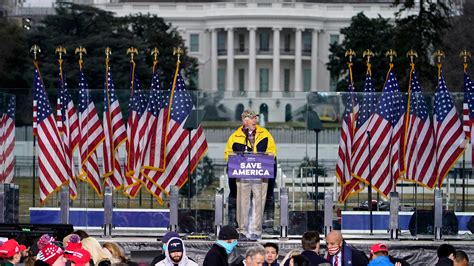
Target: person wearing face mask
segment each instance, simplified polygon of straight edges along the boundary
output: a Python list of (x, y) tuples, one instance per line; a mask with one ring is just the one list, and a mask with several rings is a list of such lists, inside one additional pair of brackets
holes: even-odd
[(180, 238), (174, 237), (167, 242), (167, 247), (165, 252), (166, 258), (154, 265), (159, 266), (197, 266), (198, 264), (188, 258), (186, 254), (186, 250), (183, 242)]
[[(247, 238), (254, 240), (260, 239), (262, 234), (262, 227), (264, 210), (267, 197), (267, 193), (269, 182), (274, 182), (274, 177), (269, 179), (247, 179), (237, 180), (233, 178), (229, 179), (229, 186), (230, 190), (229, 199), (229, 213), (232, 212), (232, 206), (233, 199), (236, 199), (237, 210), (236, 213), (237, 223), (243, 241)], [(269, 131), (257, 124), (258, 115), (254, 111), (246, 110), (241, 115), (242, 124), (229, 138), (225, 150), (225, 159), (227, 162), (229, 154), (238, 153), (267, 153), (276, 156), (276, 146), (273, 138)], [(254, 207), (250, 221), (249, 220), (249, 214), (250, 206)]]
[(167, 243), (171, 238), (175, 237), (179, 238), (179, 234), (177, 232), (171, 231), (167, 233), (159, 240), (162, 242), (162, 254), (159, 255), (153, 259), (150, 265), (154, 265), (163, 260), (167, 257), (166, 256)]
[(369, 261), (367, 257), (364, 252), (360, 251), (349, 245), (344, 241), (342, 235), (340, 231), (333, 230), (327, 235), (326, 239), (327, 251), (327, 255), (326, 259), (334, 266), (351, 266), (353, 265), (364, 266), (368, 265)]
[(235, 248), (237, 246), (238, 242), (239, 235), (236, 229), (229, 225), (227, 225), (222, 227), (220, 231), (218, 236), (218, 240), (213, 245), (206, 255), (202, 266), (228, 266), (229, 264), (228, 260), (229, 256)]

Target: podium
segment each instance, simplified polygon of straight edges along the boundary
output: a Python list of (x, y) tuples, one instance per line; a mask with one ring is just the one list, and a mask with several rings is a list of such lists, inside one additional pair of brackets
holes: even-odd
[(237, 193), (236, 203), (237, 207), (236, 218), (240, 229), (240, 233), (244, 234), (248, 233), (250, 235), (248, 239), (244, 237), (239, 240), (244, 241), (249, 239), (254, 240), (258, 239), (262, 235), (263, 218), (269, 181), (275, 177), (275, 158), (273, 154), (259, 153), (246, 153), (235, 153), (229, 154), (227, 172), (229, 179), (236, 179)]

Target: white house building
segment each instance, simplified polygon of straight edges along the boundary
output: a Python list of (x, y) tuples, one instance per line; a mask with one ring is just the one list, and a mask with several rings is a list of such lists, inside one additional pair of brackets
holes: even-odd
[[(229, 118), (233, 119), (245, 108), (250, 108), (265, 114), (266, 120), (282, 122), (289, 119), (284, 114), (296, 112), (305, 106), (307, 91), (334, 91), (338, 77), (331, 77), (326, 67), (328, 60), (330, 43), (341, 41), (340, 29), (349, 25), (352, 17), (361, 11), (371, 18), (379, 16), (391, 18), (397, 9), (392, 6), (392, 0), (235, 0), (216, 0), (212, 1), (196, 0), (169, 1), (163, 0), (74, 0), (74, 2), (90, 4), (102, 9), (113, 12), (118, 16), (140, 13), (149, 13), (158, 15), (177, 28), (185, 40), (190, 55), (198, 59), (198, 75), (194, 77), (201, 90), (221, 91), (222, 98), (219, 105), (228, 111)], [(26, 0), (21, 5), (26, 8), (37, 5), (46, 6), (48, 1), (53, 5), (55, 0)]]

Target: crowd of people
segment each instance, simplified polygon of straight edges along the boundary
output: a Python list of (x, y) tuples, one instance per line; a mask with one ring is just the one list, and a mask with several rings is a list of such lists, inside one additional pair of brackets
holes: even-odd
[[(372, 245), (367, 255), (363, 250), (359, 250), (345, 241), (340, 231), (331, 231), (326, 237), (326, 248), (323, 256), (320, 244), (320, 234), (315, 231), (306, 232), (301, 238), (301, 247), (290, 251), (284, 256), (280, 252), (278, 245), (274, 242), (269, 242), (262, 245), (256, 243), (248, 247), (243, 255), (237, 255), (235, 251), (239, 243), (239, 233), (233, 226), (223, 226), (218, 234), (218, 238), (208, 251), (201, 265), (208, 266), (279, 266), (366, 266), (405, 266), (410, 264), (404, 260), (391, 255), (387, 244), (379, 243)], [(0, 265), (15, 265), (20, 264), (29, 266), (34, 265), (97, 265), (101, 266), (114, 265), (139, 265), (126, 257), (122, 248), (114, 242), (106, 242), (101, 245), (96, 238), (89, 236), (85, 231), (77, 230), (60, 241), (47, 234), (43, 235), (29, 247), (19, 243), (14, 239), (0, 239)], [(154, 258), (150, 265), (163, 266), (180, 266), (185, 265), (194, 266), (199, 264), (187, 255), (184, 242), (176, 232), (169, 232), (160, 239), (162, 243), (162, 253)], [(469, 266), (469, 259), (466, 253), (461, 250), (456, 250), (451, 244), (441, 244), (437, 251), (437, 261), (435, 266)]]

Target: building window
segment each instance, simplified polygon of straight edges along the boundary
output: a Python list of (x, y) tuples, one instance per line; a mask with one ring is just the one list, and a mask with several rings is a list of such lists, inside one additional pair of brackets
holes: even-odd
[(330, 91), (336, 91), (337, 89), (338, 77), (332, 74), (331, 73), (330, 82)]
[(311, 69), (304, 69), (303, 72), (303, 87), (305, 92), (306, 92), (310, 91), (311, 85)]
[(226, 35), (224, 33), (220, 32), (219, 31), (218, 38), (218, 45), (217, 43), (218, 49), (218, 53), (221, 54), (225, 54), (226, 50)]
[(307, 52), (307, 53), (311, 52), (312, 46), (312, 36), (310, 32), (304, 32), (302, 37), (303, 47), (303, 52)]
[(288, 122), (292, 120), (292, 108), (291, 104), (287, 104), (285, 107), (285, 122)]
[(267, 68), (261, 68), (260, 71), (260, 92), (268, 92), (269, 90), (269, 69)]
[(290, 52), (290, 51), (291, 35), (289, 34), (285, 34), (284, 37), (284, 51), (286, 52)]
[(238, 104), (237, 104), (235, 112), (235, 120), (240, 121), (241, 119), (241, 114), (243, 113), (244, 109), (244, 105), (240, 103)]
[(283, 80), (284, 90), (285, 92), (289, 92), (290, 90), (290, 69), (285, 68), (284, 71), (284, 82)]
[(218, 71), (218, 78), (217, 82), (218, 90), (220, 91), (224, 91), (225, 89), (225, 85), (226, 69), (224, 68), (219, 68)]
[[(268, 122), (268, 113), (269, 115), (268, 105), (266, 103), (262, 103), (260, 106), (259, 111), (260, 115), (263, 116), (263, 120), (264, 122)], [(261, 117), (260, 118), (261, 120)], [(260, 122), (261, 124), (261, 121)]]
[(260, 35), (260, 51), (269, 51), (270, 47), (269, 48), (270, 44), (269, 38), (270, 40), (269, 32), (262, 32), (258, 35)]
[(243, 92), (244, 90), (245, 92), (245, 69), (241, 68), (238, 71), (238, 81), (239, 91)]
[(335, 44), (339, 43), (339, 34), (331, 34), (330, 37), (330, 44)]
[(246, 51), (245, 50), (245, 35), (243, 33), (239, 33), (238, 36), (239, 51), (242, 52)]
[(199, 52), (199, 34), (190, 34), (190, 52)]

